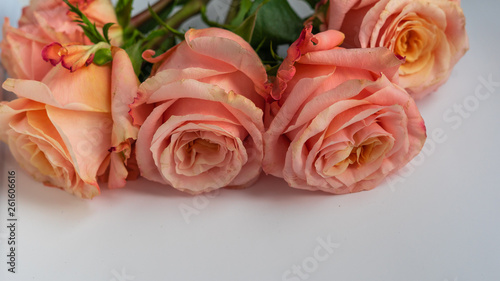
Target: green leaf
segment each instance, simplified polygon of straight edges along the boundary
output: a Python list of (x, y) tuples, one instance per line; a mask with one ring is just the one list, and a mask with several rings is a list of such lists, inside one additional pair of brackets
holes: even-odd
[(172, 36), (171, 36), (162, 41), (162, 42), (158, 48), (156, 48), (157, 55), (158, 54), (162, 54), (164, 53), (171, 48), (176, 45), (176, 41), (174, 37)]
[(100, 42), (100, 40), (98, 36), (96, 36), (91, 27), (85, 26), (87, 25), (80, 24), (79, 26), (82, 28), (84, 33), (89, 39), (92, 43), (96, 44)]
[(96, 44), (100, 42), (107, 42), (105, 38), (99, 33), (95, 25), (95, 23), (93, 23), (83, 14), (77, 6), (75, 6), (68, 2), (68, 0), (63, 0), (69, 7), (71, 12), (75, 13), (75, 14), (80, 18), (73, 21), (79, 23), (79, 26), (81, 26), (83, 30), (85, 35), (90, 39), (92, 43)]
[(124, 49), (127, 53), (132, 63), (134, 71), (137, 76), (139, 76), (141, 72), (141, 67), (143, 63), (142, 54), (143, 49), (142, 51), (141, 45), (143, 43), (141, 39), (140, 41), (125, 48)]
[(131, 14), (133, 7), (133, 1), (135, 0), (119, 0), (115, 6), (115, 10), (117, 17), (118, 22), (121, 27), (125, 28), (129, 25), (131, 16)]
[(229, 24), (232, 26), (240, 26), (243, 22), (245, 19), (245, 17), (252, 6), (252, 0), (241, 0), (238, 13), (237, 14), (234, 19), (233, 18)]
[(113, 25), (115, 24), (113, 23), (108, 23), (104, 25), (103, 30), (104, 38), (106, 39), (107, 43), (111, 44), (110, 43), (110, 40), (108, 34), (109, 28)]
[(303, 27), (303, 21), (294, 11), (286, 0), (270, 0), (266, 3), (267, 0), (256, 0), (249, 12), (255, 11), (261, 3), (264, 3), (258, 12), (251, 43), (254, 47), (260, 43), (265, 38), (272, 38), (273, 42), (276, 46), (280, 44), (289, 44), (295, 41), (299, 36)]
[[(139, 38), (142, 34), (138, 31), (136, 36), (136, 42), (132, 42), (132, 39), (126, 42), (123, 48), (126, 51), (130, 58), (134, 69), (134, 71), (141, 81), (143, 81), (149, 76), (151, 69), (151, 64), (143, 60), (142, 54), (145, 50), (153, 48), (158, 55), (163, 53), (175, 45), (175, 38), (171, 35), (165, 39), (164, 36), (170, 33), (167, 29), (158, 29), (151, 32), (145, 37)], [(158, 41), (158, 39), (163, 39), (162, 41)]]
[(245, 19), (237, 28), (233, 30), (233, 32), (240, 36), (248, 42), (251, 42), (256, 22), (258, 9), (253, 14)]
[(127, 27), (128, 28), (124, 29), (124, 34), (126, 33), (129, 35), (125, 36), (124, 37), (124, 44), (120, 47), (125, 48), (134, 44), (143, 38), (144, 38), (144, 35), (136, 29), (135, 28)]

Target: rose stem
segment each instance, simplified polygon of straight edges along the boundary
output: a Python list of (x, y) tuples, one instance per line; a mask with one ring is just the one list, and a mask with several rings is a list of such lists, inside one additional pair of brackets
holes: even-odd
[[(200, 12), (202, 6), (206, 5), (210, 0), (191, 0), (185, 5), (176, 13), (171, 17), (164, 22), (172, 28), (177, 28), (185, 21)], [(148, 48), (156, 49), (165, 39), (173, 35), (169, 32), (161, 37), (157, 37), (153, 39), (147, 44)]]
[(240, 6), (241, 0), (233, 0), (227, 13), (225, 21), (225, 24), (230, 24), (233, 19), (237, 16)]
[[(130, 26), (136, 28), (140, 26), (150, 19), (151, 19), (151, 15), (148, 9), (146, 9), (141, 12), (135, 16), (131, 18), (130, 22)], [(159, 13), (169, 5), (173, 0), (159, 0), (159, 1), (155, 3), (152, 7), (153, 11), (158, 14)]]
[(203, 6), (207, 4), (210, 0), (190, 0), (175, 14), (166, 21), (167, 22), (165, 23), (174, 28), (176, 28), (181, 25), (184, 21), (199, 13), (202, 7)]

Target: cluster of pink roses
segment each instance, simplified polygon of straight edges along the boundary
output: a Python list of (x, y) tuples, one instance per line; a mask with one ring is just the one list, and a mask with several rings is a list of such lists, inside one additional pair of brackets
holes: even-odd
[[(306, 25), (300, 36), (290, 47), (275, 76), (269, 77), (261, 60), (250, 44), (236, 34), (220, 28), (192, 29), (185, 33), (185, 40), (159, 56), (153, 57), (154, 51), (145, 51), (142, 58), (154, 64), (151, 76), (141, 84), (135, 74), (129, 56), (120, 47), (121, 28), (112, 26), (110, 43), (89, 44), (60, 0), (34, 1), (25, 9), (17, 29), (4, 24), (4, 38), (1, 44), (3, 63), (11, 77), (2, 86), (17, 95), (18, 99), (0, 104), (0, 139), (6, 142), (19, 164), (38, 180), (84, 198), (91, 198), (100, 193), (98, 181), (107, 181), (110, 188), (119, 188), (138, 175), (192, 194), (207, 192), (220, 188), (243, 188), (255, 183), (262, 171), (285, 179), (291, 187), (340, 194), (372, 189), (388, 175), (403, 166), (419, 153), (427, 137), (424, 122), (411, 95), (420, 97), (434, 90), (447, 79), (451, 69), (468, 47), (459, 1), (444, 0), (392, 1), (330, 1), (328, 12), (322, 15), (320, 5), (316, 16), (325, 19), (325, 31), (312, 35), (312, 25)], [(74, 0), (88, 18), (95, 21), (98, 29), (108, 22), (117, 22), (108, 0)], [(99, 49), (110, 49), (112, 56), (112, 63), (98, 65), (92, 60)]]

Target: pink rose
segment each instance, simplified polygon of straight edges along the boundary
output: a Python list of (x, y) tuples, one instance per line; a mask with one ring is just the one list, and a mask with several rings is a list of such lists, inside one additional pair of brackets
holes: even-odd
[(150, 180), (170, 185), (177, 189), (193, 194), (211, 191), (223, 187), (241, 188), (251, 185), (260, 174), (263, 155), (262, 134), (264, 130), (262, 110), (265, 104), (267, 76), (265, 69), (258, 56), (249, 44), (237, 35), (226, 30), (215, 28), (197, 30), (191, 29), (185, 35), (185, 40), (159, 57), (151, 58), (153, 52), (144, 52), (143, 57), (155, 63), (153, 75), (140, 86), (137, 101), (132, 106), (132, 115), (136, 123), (141, 125), (136, 146), (137, 160), (142, 176)]
[(377, 185), (390, 173), (400, 168), (418, 154), (422, 147), (426, 137), (424, 123), (413, 100), (407, 92), (392, 82), (397, 78), (397, 69), (402, 62), (386, 48), (358, 49), (345, 49), (337, 47), (343, 41), (344, 35), (332, 29), (312, 36), (310, 25), (302, 33), (300, 37), (288, 50), (288, 55), (278, 71), (277, 83), (272, 95), (279, 100), (272, 105), (271, 115), (273, 119), (264, 136), (265, 152), (263, 166), (264, 172), (283, 178), (294, 188), (323, 191), (340, 194), (372, 189)]
[[(91, 44), (90, 40), (85, 36), (81, 27), (74, 20), (76, 15), (69, 13), (69, 7), (61, 0), (32, 0), (29, 6), (23, 8), (23, 12), (17, 28), (10, 26), (10, 21), (6, 17), (3, 27), (3, 39), (0, 44), (1, 54), (1, 60), (11, 78), (27, 79), (41, 81), (46, 74), (52, 69), (51, 65), (42, 60), (41, 52), (44, 46), (53, 42), (66, 43)], [(110, 1), (106, 0), (72, 0), (71, 3), (77, 4), (84, 14), (102, 31), (102, 27), (109, 22), (116, 23), (110, 29), (109, 33), (113, 45), (118, 46), (122, 43), (121, 37), (122, 33), (121, 28), (117, 23), (117, 19)]]
[(126, 164), (131, 152), (132, 140), (136, 138), (138, 128), (132, 125), (132, 120), (128, 113), (129, 109), (128, 105), (133, 101), (139, 83), (135, 75), (128, 55), (121, 49), (113, 48), (113, 63), (102, 66), (91, 64), (71, 72), (60, 65), (54, 66), (41, 81), (17, 79), (7, 79), (3, 84), (3, 88), (16, 94), (19, 98), (11, 101), (0, 103), (0, 139), (7, 143), (15, 159), (37, 180), (47, 185), (57, 187), (83, 198), (91, 198), (100, 193), (97, 177), (103, 175), (107, 176), (109, 188), (122, 187), (128, 175)]
[(468, 39), (465, 28), (465, 17), (458, 0), (347, 0), (331, 0), (327, 18), (328, 29), (339, 30), (347, 35), (343, 46), (365, 48), (386, 47), (395, 53), (406, 58), (406, 62), (400, 67), (400, 85), (405, 88), (415, 98), (420, 98), (434, 91), (448, 79), (453, 67), (469, 48)]

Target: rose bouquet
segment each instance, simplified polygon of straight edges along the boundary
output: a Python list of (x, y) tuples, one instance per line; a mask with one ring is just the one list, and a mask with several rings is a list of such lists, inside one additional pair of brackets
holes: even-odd
[[(372, 189), (386, 177), (401, 168), (420, 152), (426, 138), (425, 125), (413, 98), (420, 98), (434, 91), (446, 81), (453, 67), (468, 48), (464, 17), (458, 1), (445, 0), (383, 1), (309, 1), (316, 13), (302, 20), (285, 0), (252, 1), (248, 0), (234, 1), (223, 22), (211, 21), (205, 12), (206, 0), (171, 1), (162, 0), (132, 18), (132, 0), (119, 0), (114, 8), (108, 0), (33, 0), (25, 7), (16, 28), (5, 18), (0, 46), (2, 63), (9, 76), (2, 86), (17, 97), (0, 103), (0, 139), (6, 143), (18, 164), (36, 179), (46, 185), (59, 188), (83, 198), (91, 198), (99, 194), (103, 182), (110, 188), (120, 188), (139, 176), (191, 194), (198, 194), (222, 188), (245, 188), (254, 184), (262, 172), (283, 178), (291, 187), (340, 194)], [(182, 23), (199, 13), (208, 27), (198, 29), (178, 30)], [(277, 55), (277, 45), (288, 45), (287, 54)]]

